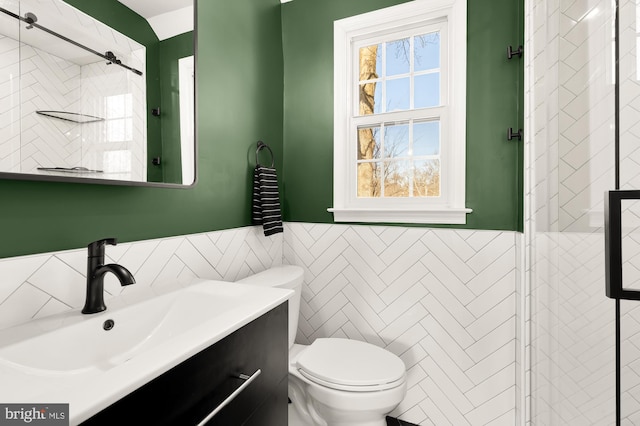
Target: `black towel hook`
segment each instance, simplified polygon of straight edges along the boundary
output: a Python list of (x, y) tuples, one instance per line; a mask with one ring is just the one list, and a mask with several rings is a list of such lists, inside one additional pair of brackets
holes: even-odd
[(264, 148), (266, 148), (269, 152), (271, 156), (271, 166), (269, 167), (273, 168), (275, 163), (274, 162), (274, 156), (272, 151), (270, 147), (262, 141), (258, 141), (257, 143), (256, 156), (256, 166), (261, 166), (259, 162), (258, 155), (260, 151)]
[(510, 44), (507, 49), (507, 59), (511, 59), (515, 56), (519, 56), (517, 57), (522, 58), (524, 52), (523, 50), (523, 46), (521, 45), (515, 50), (513, 50), (513, 48)]

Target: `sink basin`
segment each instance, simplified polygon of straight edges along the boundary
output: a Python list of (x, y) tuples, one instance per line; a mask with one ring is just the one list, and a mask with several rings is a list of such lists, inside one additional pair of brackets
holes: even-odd
[(292, 292), (288, 290), (218, 281), (200, 280), (187, 287), (136, 303), (112, 307), (117, 301), (107, 302), (109, 309), (98, 314), (84, 315), (76, 310), (0, 331), (0, 380), (3, 384), (0, 390), (0, 401), (9, 402), (70, 403), (71, 425), (82, 421), (154, 378), (236, 330), (288, 299)]

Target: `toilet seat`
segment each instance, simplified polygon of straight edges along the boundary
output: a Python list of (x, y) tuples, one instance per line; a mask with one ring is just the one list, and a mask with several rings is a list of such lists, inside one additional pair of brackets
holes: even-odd
[(377, 346), (364, 342), (354, 340), (337, 338), (319, 338), (302, 352), (296, 361), (296, 366), (301, 375), (313, 382), (329, 388), (354, 392), (362, 392), (379, 391), (393, 388), (401, 385), (406, 380), (406, 368), (401, 359), (395, 355)]

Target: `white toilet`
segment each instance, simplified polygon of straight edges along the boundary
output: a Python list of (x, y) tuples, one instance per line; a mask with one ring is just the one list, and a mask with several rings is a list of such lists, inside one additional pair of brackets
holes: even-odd
[(402, 400), (406, 393), (406, 368), (402, 360), (395, 355), (377, 346), (364, 342), (339, 338), (318, 338), (310, 346), (294, 344), (298, 322), (303, 273), (302, 267), (285, 265), (272, 268), (238, 281), (245, 284), (262, 285), (292, 289), (296, 292), (289, 301), (289, 397), (302, 417), (310, 419), (318, 426), (386, 426), (385, 418)]

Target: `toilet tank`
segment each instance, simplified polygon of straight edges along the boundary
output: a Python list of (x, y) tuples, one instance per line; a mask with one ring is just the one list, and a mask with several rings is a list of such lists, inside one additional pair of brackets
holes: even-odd
[(289, 305), (288, 309), (289, 315), (289, 328), (288, 332), (289, 342), (289, 348), (293, 347), (297, 331), (300, 305), (301, 292), (304, 272), (301, 267), (293, 265), (276, 266), (256, 274), (247, 277), (236, 282), (239, 283), (284, 288), (294, 290), (294, 294), (289, 300)]

